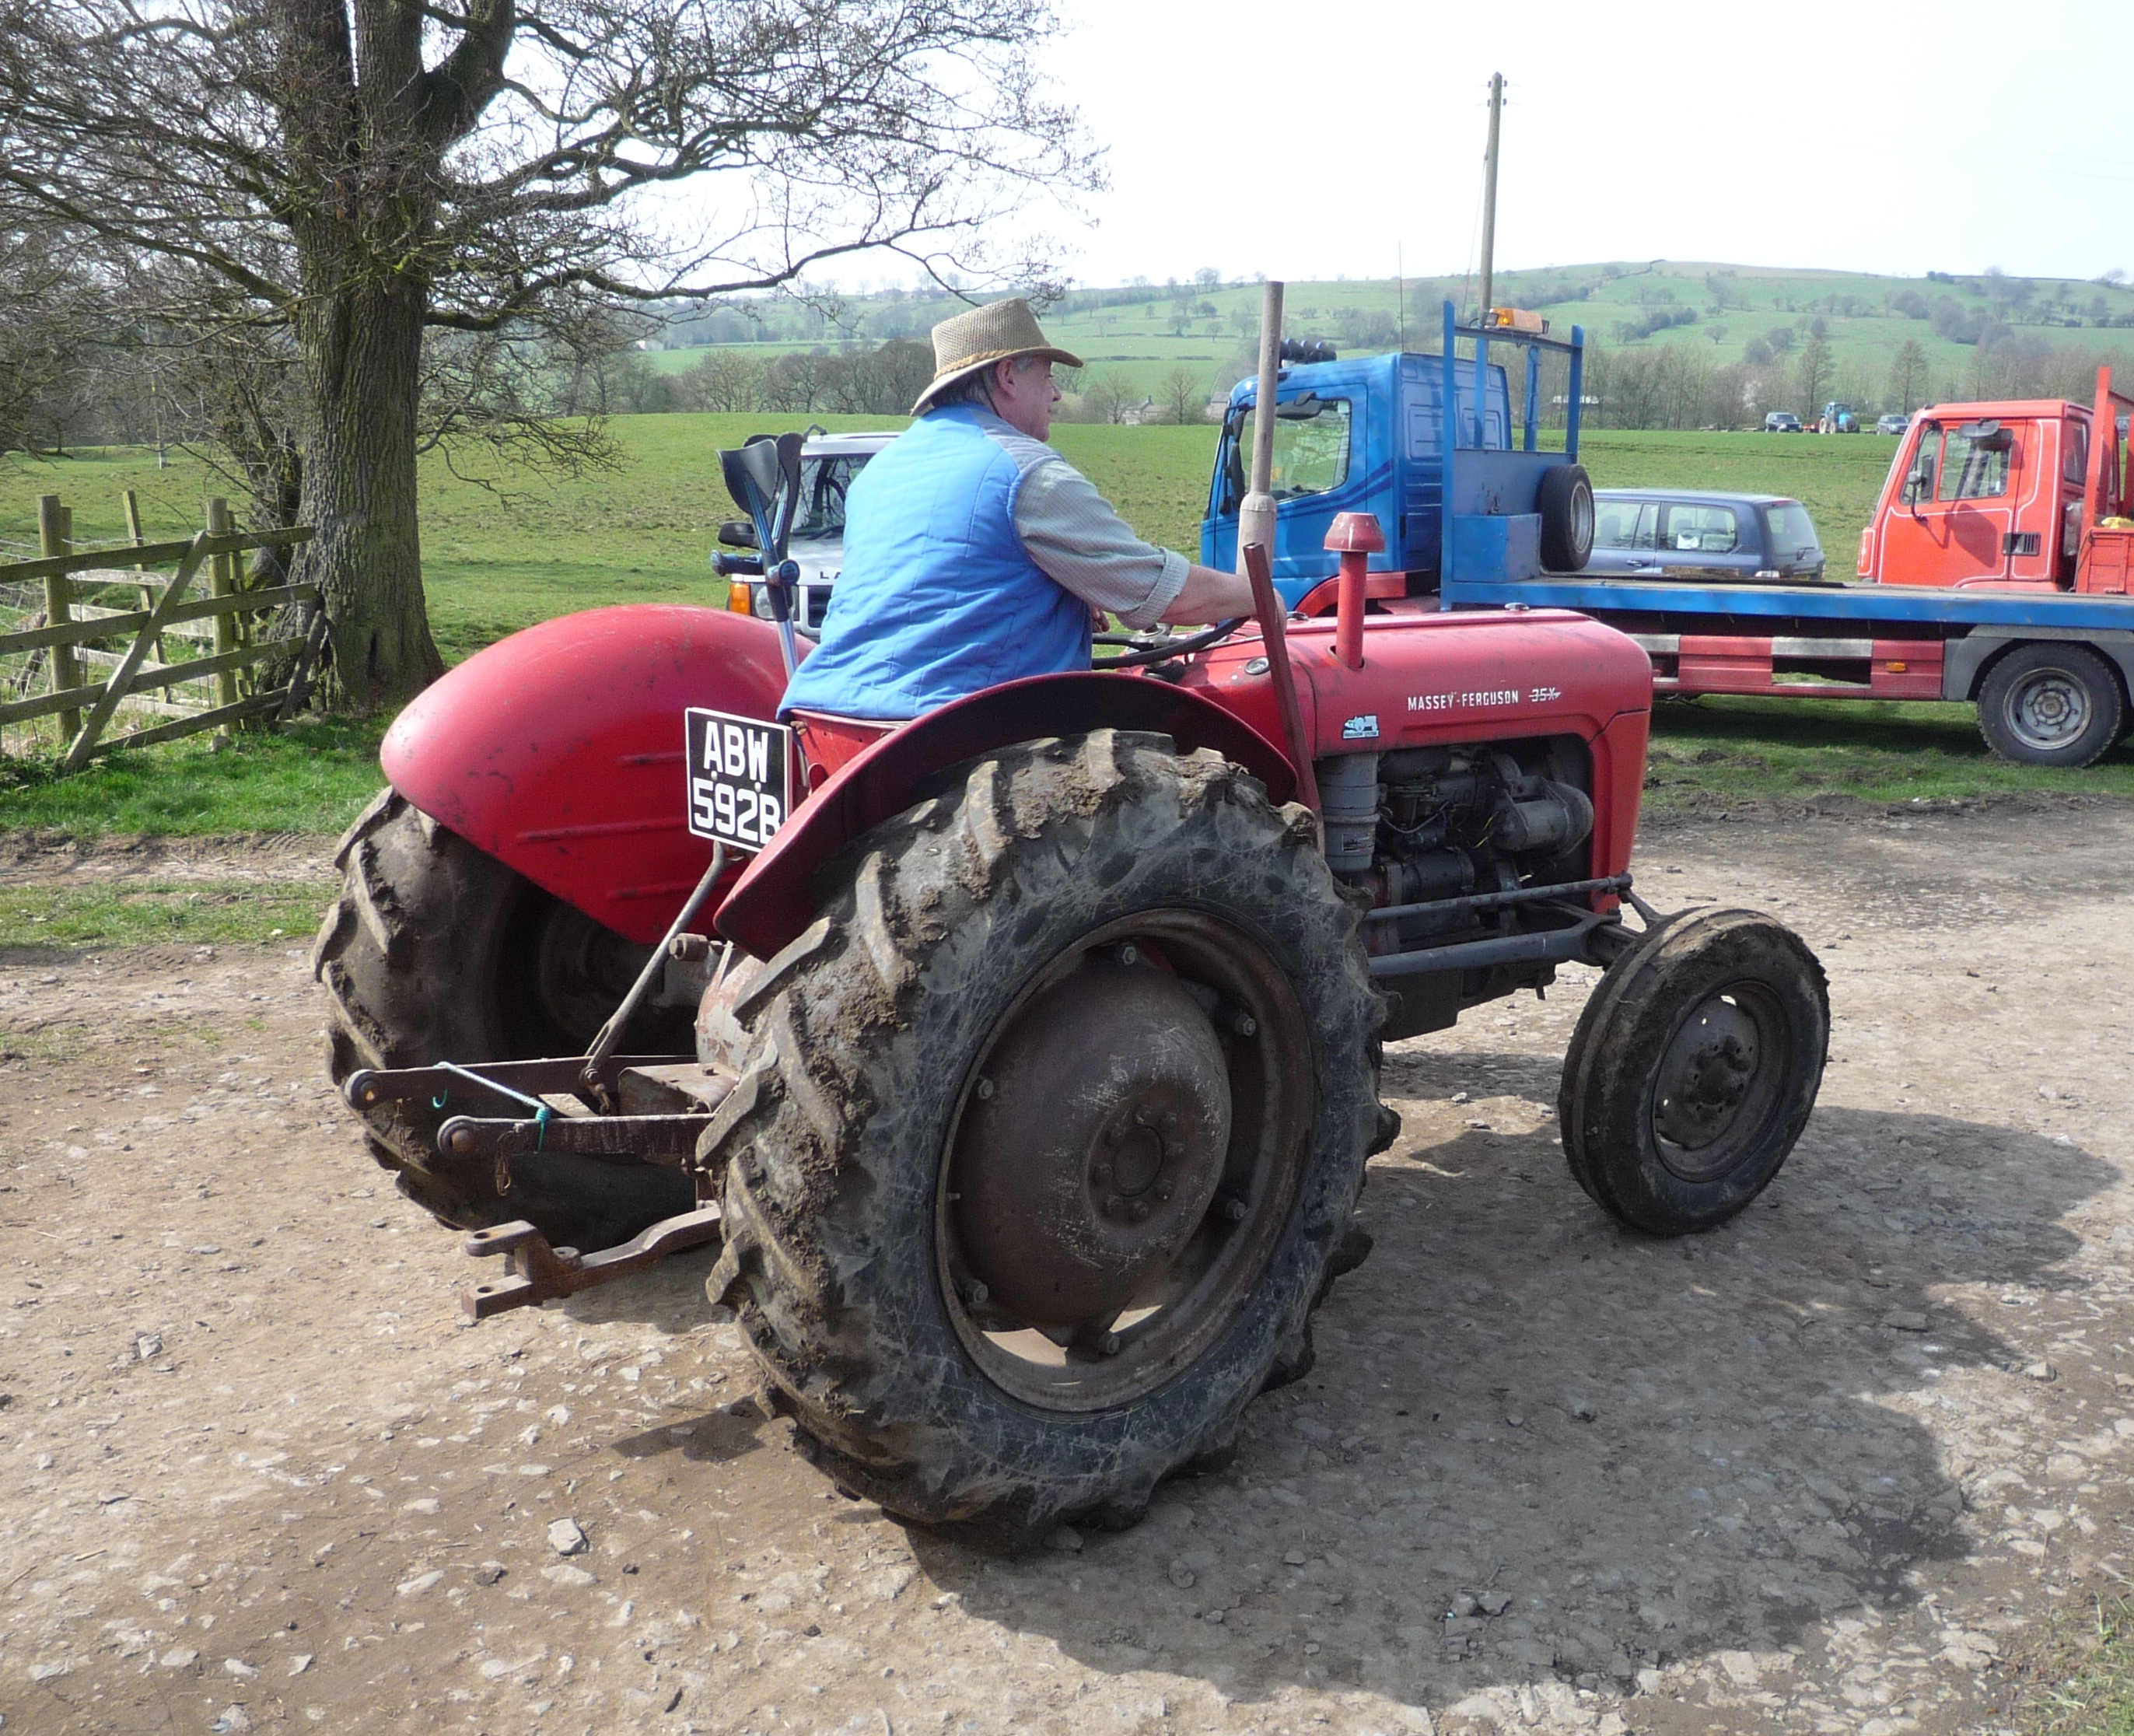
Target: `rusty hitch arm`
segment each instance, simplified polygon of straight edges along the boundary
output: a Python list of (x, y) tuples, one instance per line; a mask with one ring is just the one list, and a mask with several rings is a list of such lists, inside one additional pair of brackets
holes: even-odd
[(587, 1256), (571, 1248), (553, 1248), (532, 1223), (517, 1220), (470, 1235), (464, 1249), (470, 1256), (508, 1255), (510, 1275), (463, 1293), (461, 1307), (476, 1321), (509, 1310), (566, 1297), (646, 1271), (669, 1255), (718, 1240), (721, 1235), (721, 1206), (714, 1202), (652, 1225), (631, 1240)]

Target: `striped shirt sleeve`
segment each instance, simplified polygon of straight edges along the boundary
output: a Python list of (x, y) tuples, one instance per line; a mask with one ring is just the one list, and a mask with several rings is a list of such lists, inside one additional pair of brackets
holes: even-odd
[(1062, 587), (1135, 630), (1155, 626), (1176, 598), (1187, 578), (1190, 563), (1183, 554), (1150, 544), (1140, 539), (1084, 476), (1057, 454), (1026, 472), (1016, 499), (1014, 523), (1026, 550), (1037, 566)]

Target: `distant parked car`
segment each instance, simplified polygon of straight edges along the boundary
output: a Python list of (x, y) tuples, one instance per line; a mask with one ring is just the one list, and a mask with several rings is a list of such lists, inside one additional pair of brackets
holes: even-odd
[(1764, 431), (1767, 433), (1797, 433), (1803, 432), (1801, 420), (1794, 412), (1774, 411), (1767, 413), (1764, 424)]
[(1890, 413), (1881, 415), (1876, 423), (1875, 431), (1876, 434), (1885, 436), (1901, 436), (1908, 431), (1911, 418), (1905, 413)]
[[(896, 436), (894, 431), (831, 434), (816, 428), (803, 446), (800, 498), (789, 543), (789, 558), (800, 568), (794, 625), (811, 637), (819, 634), (834, 584), (841, 571), (846, 492), (854, 476)], [(762, 619), (773, 618), (770, 598), (761, 583), (735, 578), (733, 603)], [(718, 540), (730, 548), (752, 549), (756, 545), (753, 530), (745, 520), (722, 525)]]
[(1797, 500), (1769, 496), (1697, 491), (1605, 490), (1596, 491), (1596, 529), (1592, 554), (1585, 569), (1589, 575), (1722, 582), (1811, 583), (1822, 579), (1826, 559), (1809, 513)]

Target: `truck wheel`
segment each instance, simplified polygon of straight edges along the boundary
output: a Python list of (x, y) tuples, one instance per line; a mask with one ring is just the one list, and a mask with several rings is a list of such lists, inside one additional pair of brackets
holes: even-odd
[(1543, 569), (1555, 573), (1575, 573), (1585, 569), (1591, 555), (1595, 534), (1596, 513), (1593, 491), (1588, 474), (1583, 467), (1573, 464), (1552, 468), (1544, 472), (1538, 492), (1538, 510), (1542, 520), (1539, 550)]
[[(313, 951), (314, 972), (330, 995), (329, 1067), (337, 1086), (356, 1070), (580, 1053), (625, 992), (647, 955), (426, 816), (389, 788), (345, 834), (335, 859), (345, 873), (344, 890), (326, 912)], [(509, 1192), (498, 1192), (493, 1163), (451, 1164), (435, 1149), (435, 1132), (454, 1108), (421, 1103), (389, 1105), (366, 1114), (366, 1140), (374, 1158), (395, 1173), (401, 1191), (447, 1225), (471, 1230), (524, 1217), (554, 1243), (589, 1250), (627, 1240), (651, 1222), (693, 1208), (693, 1184), (681, 1172), (551, 1154), (514, 1158)], [(661, 1033), (665, 1047), (687, 1052), (686, 1028)]]
[(1130, 1521), (1166, 1475), (1228, 1452), (1251, 1399), (1310, 1366), (1309, 1318), (1348, 1221), (1378, 1122), (1373, 1052), (1383, 1004), (1305, 809), (1272, 807), (1261, 786), (1207, 749), (1180, 756), (1168, 736), (1109, 731), (1021, 745), (943, 776), (936, 795), (878, 828), (852, 850), (815, 925), (763, 969), (734, 1008), (755, 1042), (747, 1071), (698, 1145), (699, 1162), (722, 1172), (727, 1243), (707, 1291), (733, 1306), (809, 1456), (842, 1487), (920, 1523), (987, 1519), (1026, 1535), (1065, 1516)]
[(1572, 1175), (1593, 1200), (1623, 1223), (1655, 1235), (1674, 1236), (1710, 1229), (1736, 1214), (1776, 1176), (1813, 1110), (1825, 1062), (1829, 1023), (1826, 978), (1813, 952), (1789, 929), (1755, 912), (1717, 909), (1663, 924), (1611, 965), (1585, 1007), (1567, 1055), (1558, 1100), (1561, 1134)]
[(2117, 675), (2102, 656), (2079, 644), (2042, 641), (2019, 646), (1994, 663), (1980, 689), (1977, 711), (1981, 734), (1996, 756), (2016, 764), (2084, 767), (2099, 758), (2120, 737), (2124, 706)]

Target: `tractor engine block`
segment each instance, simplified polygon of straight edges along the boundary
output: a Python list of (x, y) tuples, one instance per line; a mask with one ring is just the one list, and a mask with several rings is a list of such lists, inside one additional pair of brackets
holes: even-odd
[[(1472, 895), (1575, 880), (1586, 874), (1585, 848), (1595, 820), (1586, 755), (1575, 739), (1553, 739), (1330, 756), (1316, 762), (1329, 863), (1339, 878), (1367, 895), (1374, 907), (1454, 901)], [(1503, 913), (1454, 907), (1367, 925), (1367, 947), (1373, 953), (1398, 953), (1493, 931)]]

